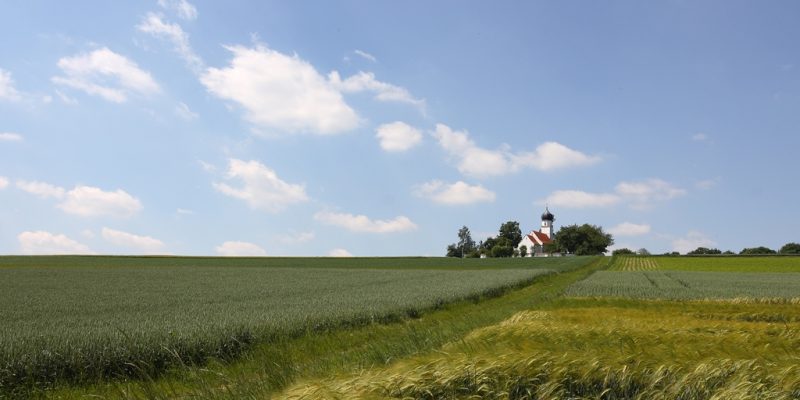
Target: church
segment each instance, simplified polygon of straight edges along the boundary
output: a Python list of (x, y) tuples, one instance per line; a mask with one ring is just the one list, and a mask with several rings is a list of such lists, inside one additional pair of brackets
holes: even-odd
[(518, 245), (517, 249), (521, 251), (521, 249), (524, 245), (527, 251), (526, 257), (545, 257), (550, 255), (544, 251), (545, 245), (552, 243), (554, 236), (554, 230), (553, 223), (555, 219), (554, 215), (550, 212), (547, 206), (545, 211), (541, 216), (541, 226), (538, 231), (534, 230), (524, 236)]

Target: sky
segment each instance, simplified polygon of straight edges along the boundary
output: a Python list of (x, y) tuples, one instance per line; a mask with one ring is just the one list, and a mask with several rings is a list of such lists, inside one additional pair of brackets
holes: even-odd
[(622, 1), (582, 2), (344, 1), (316, 2), (160, 0), (128, 2), (11, 0), (0, 5), (0, 117), (0, 254), (146, 254), (310, 256), (439, 256), (457, 239), (457, 230), (466, 224), (477, 241), (495, 234), (504, 221), (517, 220), (524, 232), (538, 228), (545, 205), (556, 216), (555, 227), (590, 222), (615, 235), (615, 247), (646, 248), (651, 252), (688, 251), (701, 246), (729, 250), (800, 242), (800, 186), (797, 181), (800, 139), (800, 3), (792, 1)]

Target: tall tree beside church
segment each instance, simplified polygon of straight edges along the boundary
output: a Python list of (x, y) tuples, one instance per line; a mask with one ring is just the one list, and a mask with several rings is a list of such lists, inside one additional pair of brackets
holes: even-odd
[(518, 221), (507, 221), (501, 225), (497, 237), (488, 237), (483, 243), (481, 251), (484, 254), (489, 257), (512, 257), (517, 246), (522, 239), (522, 235)]
[(453, 244), (448, 245), (446, 256), (449, 257), (470, 257), (475, 255), (477, 249), (475, 241), (472, 239), (470, 231), (467, 226), (464, 226), (458, 230), (458, 242)]
[(518, 221), (507, 221), (500, 226), (499, 233), (498, 237), (502, 237), (507, 239), (511, 243), (511, 247), (516, 248), (522, 239), (522, 234)]
[(613, 245), (614, 241), (612, 235), (603, 231), (602, 227), (588, 224), (581, 225), (570, 225), (561, 227), (555, 237), (554, 242), (554, 247), (563, 252), (578, 255), (600, 255), (608, 251), (607, 247)]

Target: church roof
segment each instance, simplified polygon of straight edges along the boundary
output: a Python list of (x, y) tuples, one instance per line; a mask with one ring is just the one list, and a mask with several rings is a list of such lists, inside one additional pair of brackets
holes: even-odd
[(527, 235), (529, 238), (533, 243), (542, 244), (547, 244), (552, 242), (551, 238), (550, 238), (545, 234), (541, 232), (537, 231), (532, 231)]

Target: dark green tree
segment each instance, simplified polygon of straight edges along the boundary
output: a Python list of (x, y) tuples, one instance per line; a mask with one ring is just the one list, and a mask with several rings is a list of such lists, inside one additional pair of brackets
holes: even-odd
[(738, 254), (743, 255), (748, 255), (771, 254), (776, 254), (776, 251), (763, 246), (758, 246), (760, 247), (749, 248), (745, 248)]
[(627, 248), (619, 248), (621, 249), (616, 249), (612, 251), (612, 255), (631, 255), (635, 254), (634, 251), (631, 250)]
[(780, 254), (800, 254), (800, 243), (796, 243), (792, 242), (788, 243), (781, 247), (779, 251)]
[(519, 247), (520, 257), (526, 257), (528, 253), (528, 251), (527, 246), (523, 246), (525, 245)]
[(498, 237), (502, 237), (508, 239), (512, 247), (516, 248), (516, 247), (522, 239), (522, 234), (518, 221), (507, 221), (500, 226), (499, 233)]
[(446, 255), (448, 257), (474, 257), (477, 251), (477, 247), (474, 240), (472, 238), (468, 227), (464, 226), (458, 230), (458, 242), (447, 246)]
[(564, 226), (556, 233), (554, 241), (555, 247), (560, 251), (576, 255), (600, 255), (608, 251), (607, 248), (614, 243), (612, 235), (604, 232), (600, 226), (586, 224), (581, 225), (572, 225)]
[(638, 255), (647, 256), (651, 255), (651, 253), (645, 248), (640, 248), (637, 252)]
[(699, 247), (687, 253), (687, 255), (711, 255), (722, 254), (722, 253), (719, 249), (713, 248)]

